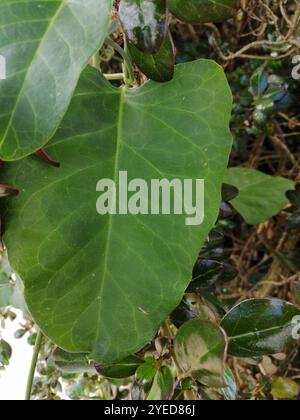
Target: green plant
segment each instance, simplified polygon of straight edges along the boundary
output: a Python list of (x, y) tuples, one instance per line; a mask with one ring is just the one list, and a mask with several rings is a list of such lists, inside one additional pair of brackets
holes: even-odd
[[(169, 1), (169, 10), (166, 1), (136, 0), (121, 0), (118, 17), (112, 18), (112, 2), (108, 0), (86, 0), (80, 3), (64, 2), (2, 0), (0, 23), (0, 55), (8, 58), (7, 79), (0, 81), (0, 108), (6, 110), (0, 118), (0, 159), (5, 162), (1, 172), (3, 195), (2, 203), (3, 237), (11, 267), (23, 281), (26, 304), (39, 329), (27, 393), (30, 399), (34, 372), (43, 334), (58, 347), (49, 351), (54, 365), (66, 374), (81, 372), (121, 380), (136, 374), (140, 399), (199, 399), (212, 387), (219, 396), (234, 399), (237, 391), (233, 375), (227, 363), (228, 356), (254, 358), (283, 352), (295, 342), (292, 335), (295, 317), (300, 315), (299, 307), (278, 299), (259, 299), (228, 303), (219, 298), (217, 291), (219, 280), (231, 281), (237, 274), (227, 257), (215, 251), (221, 228), (221, 222), (214, 230), (220, 209), (227, 211), (229, 201), (250, 225), (261, 223), (279, 213), (288, 202), (285, 193), (295, 187), (292, 181), (241, 168), (227, 170), (232, 141), (229, 126), (232, 104), (232, 97), (223, 69), (211, 60), (201, 60), (175, 65), (175, 51), (169, 25), (169, 12), (189, 23), (220, 22), (232, 16), (237, 1), (217, 1), (213, 8), (208, 1)], [(136, 214), (127, 214), (127, 210), (108, 212), (115, 204), (108, 194), (106, 198), (107, 214), (99, 215), (96, 211), (98, 180), (109, 178), (118, 183), (118, 175), (126, 170), (131, 179), (142, 179), (149, 185), (153, 179), (205, 179), (205, 218), (200, 226), (186, 225), (186, 215), (147, 214), (137, 187), (130, 191)], [(269, 77), (260, 69), (251, 79), (250, 91), (255, 101), (255, 121), (258, 131), (266, 112), (273, 111), (286, 93), (280, 80)], [(3, 306), (13, 305), (18, 284), (6, 276), (0, 283), (0, 300)], [(3, 364), (7, 364), (10, 354), (8, 343), (1, 344)], [(272, 385), (278, 396), (278, 382)], [(145, 76), (153, 80), (142, 83)]]

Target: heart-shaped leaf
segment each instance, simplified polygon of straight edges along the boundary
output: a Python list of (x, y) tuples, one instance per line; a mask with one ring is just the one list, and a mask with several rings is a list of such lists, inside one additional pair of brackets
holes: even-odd
[(168, 0), (169, 9), (173, 15), (184, 22), (193, 23), (221, 22), (226, 20), (232, 16), (234, 12), (234, 8), (237, 3), (236, 0)]
[(166, 0), (121, 0), (119, 11), (120, 19), (128, 39), (135, 47), (144, 52), (149, 53), (156, 53), (160, 50), (168, 30), (168, 17), (167, 4)]
[(174, 349), (177, 360), (184, 372), (191, 375), (205, 385), (215, 387), (222, 387), (226, 386), (224, 380), (227, 339), (226, 335), (220, 327), (210, 321), (206, 320), (195, 319), (187, 322), (179, 329), (174, 342)]
[(293, 181), (280, 177), (274, 177), (252, 169), (242, 168), (230, 168), (225, 178), (225, 182), (238, 188), (240, 194), (231, 201), (236, 210), (240, 213), (248, 224), (256, 224), (263, 223), (279, 213), (285, 206), (288, 202), (286, 195), (287, 190), (293, 190), (295, 185)]
[(234, 307), (224, 318), (221, 324), (229, 338), (229, 353), (234, 356), (241, 357), (249, 357), (265, 355), (270, 355), (284, 352), (289, 344), (294, 341), (293, 334), (293, 328), (295, 328), (294, 319), (300, 315), (300, 309), (286, 302), (276, 299), (252, 299), (243, 302)]
[(82, 1), (48, 0), (33, 1), (29, 0), (18, 1), (8, 0), (1, 0), (0, 9), (0, 55), (6, 59), (6, 80), (0, 80), (0, 160), (15, 160), (23, 157), (42, 147), (54, 134), (68, 106), (82, 70), (86, 65), (89, 58), (102, 43), (108, 27), (112, 0), (86, 0)]
[(175, 385), (174, 378), (170, 366), (162, 366), (160, 370), (155, 375), (151, 389), (148, 395), (147, 400), (164, 400), (162, 401), (170, 400), (173, 394)]
[(128, 46), (131, 57), (134, 62), (146, 76), (155, 81), (160, 82), (165, 82), (171, 80), (174, 74), (175, 62), (175, 55), (174, 46), (171, 34), (169, 33), (166, 37), (164, 42), (159, 52), (154, 54), (145, 53), (140, 51), (133, 45), (129, 43)]
[[(211, 61), (202, 60), (177, 66), (173, 81), (162, 84), (148, 82), (139, 89), (114, 88), (91, 66), (84, 72), (68, 112), (59, 131), (47, 148), (47, 152), (62, 164), (59, 169), (48, 165), (34, 156), (3, 166), (2, 179), (20, 187), (19, 197), (3, 199), (4, 240), (7, 246), (11, 265), (24, 281), (26, 298), (33, 316), (45, 334), (60, 347), (70, 352), (91, 353), (90, 358), (101, 364), (111, 363), (138, 351), (152, 339), (161, 323), (179, 303), (190, 280), (192, 269), (202, 244), (216, 221), (221, 197), (221, 184), (225, 173), (232, 142), (229, 126), (232, 98), (223, 70)], [(104, 195), (95, 190), (100, 180), (110, 178), (118, 183), (119, 171), (128, 171), (128, 179), (142, 179), (149, 186), (154, 179), (205, 179), (205, 217), (202, 225), (196, 226), (186, 225), (187, 214), (134, 214), (99, 215), (96, 210), (96, 202)], [(201, 196), (198, 204), (204, 203)], [(128, 198), (135, 198), (128, 192)]]

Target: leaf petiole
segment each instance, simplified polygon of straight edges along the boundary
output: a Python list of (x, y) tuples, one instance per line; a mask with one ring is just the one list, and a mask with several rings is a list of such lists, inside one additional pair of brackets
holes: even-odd
[(124, 70), (125, 78), (124, 76), (125, 83), (131, 86), (134, 85), (135, 81), (134, 71), (130, 56), (129, 55), (124, 49), (120, 47), (120, 45), (115, 42), (110, 38), (106, 38), (105, 43), (110, 46), (116, 51), (120, 54), (124, 61)]
[(104, 76), (106, 79), (107, 80), (112, 81), (116, 80), (120, 80), (125, 79), (125, 74), (123, 73), (116, 73), (114, 74), (104, 74)]

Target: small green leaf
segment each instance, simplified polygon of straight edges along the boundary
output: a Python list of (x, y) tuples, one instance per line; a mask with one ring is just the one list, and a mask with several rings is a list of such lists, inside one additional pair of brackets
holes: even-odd
[(272, 380), (272, 390), (271, 392), (274, 397), (278, 399), (285, 399), (290, 400), (295, 398), (298, 397), (300, 389), (299, 385), (294, 381), (288, 378), (282, 377), (273, 377)]
[(27, 332), (27, 330), (25, 329), (19, 329), (14, 333), (14, 337), (17, 339), (21, 339)]
[(158, 52), (154, 54), (146, 53), (140, 51), (133, 45), (129, 43), (128, 46), (131, 57), (134, 62), (145, 75), (149, 78), (155, 81), (160, 82), (165, 82), (170, 80), (173, 78), (175, 66), (175, 53), (174, 46), (171, 34), (168, 33), (163, 44), (161, 48)]
[(96, 365), (96, 369), (98, 373), (105, 377), (117, 379), (127, 378), (135, 374), (137, 370), (143, 363), (142, 359), (135, 355), (131, 355), (118, 362), (112, 364), (106, 365)]
[(0, 81), (0, 159), (9, 161), (19, 159), (36, 151), (48, 142), (55, 132), (61, 120), (67, 109), (82, 70), (86, 65), (90, 56), (100, 47), (106, 35), (109, 23), (112, 0), (86, 0), (82, 1), (48, 0), (33, 1), (29, 0), (16, 1), (10, 0), (1, 0), (0, 11), (0, 55), (6, 58), (6, 79)]
[(154, 378), (152, 386), (147, 398), (147, 400), (170, 400), (173, 394), (175, 385), (174, 378), (171, 368), (168, 366), (162, 366), (156, 374)]
[(226, 365), (225, 370), (224, 378), (226, 385), (226, 387), (221, 389), (221, 391), (223, 394), (226, 400), (236, 400), (237, 398), (237, 393), (238, 391), (236, 381), (234, 375), (232, 371), (228, 365)]
[(200, 258), (195, 265), (193, 271), (193, 275), (192, 282), (190, 286), (194, 288), (204, 288), (211, 287), (219, 281), (231, 281), (236, 277), (238, 273), (236, 269), (229, 264), (224, 262), (220, 262), (215, 260), (205, 259)]
[(59, 348), (56, 348), (53, 353), (52, 356), (55, 366), (64, 373), (68, 374), (83, 373), (87, 372), (88, 373), (95, 373), (96, 371), (94, 365), (89, 363), (87, 355), (82, 353), (78, 354), (74, 353), (69, 353)]
[(14, 282), (12, 279), (12, 272), (6, 254), (4, 254), (0, 259), (0, 309), (6, 307), (11, 306), (22, 311), (27, 314), (28, 312), (24, 297), (24, 287), (22, 282), (18, 276), (15, 276)]
[(225, 182), (238, 188), (240, 194), (230, 202), (234, 207), (242, 216), (248, 224), (259, 224), (268, 220), (273, 216), (277, 215), (288, 203), (286, 191), (294, 189), (294, 182), (284, 178), (270, 176), (256, 170), (243, 168), (231, 168), (228, 171), (224, 181)]
[(261, 97), (266, 91), (268, 87), (268, 75), (262, 66), (260, 68), (256, 70), (254, 74), (252, 76), (250, 82), (250, 86), (249, 90), (251, 94), (255, 97)]
[(156, 53), (160, 50), (168, 30), (168, 21), (167, 4), (166, 0), (121, 0), (120, 4), (119, 13), (120, 19), (128, 40), (138, 49), (146, 53)]
[(12, 355), (12, 349), (9, 343), (2, 339), (0, 339), (0, 367), (3, 366), (8, 366), (9, 364), (10, 359)]
[(155, 358), (149, 356), (145, 358), (145, 362), (139, 366), (136, 372), (137, 373), (137, 377), (141, 380), (149, 381), (154, 378), (158, 370), (157, 364)]
[(275, 354), (285, 352), (287, 348), (294, 340), (292, 332), (295, 325), (293, 321), (295, 317), (300, 315), (300, 310), (291, 304), (278, 299), (250, 299), (239, 304), (226, 314), (221, 323), (229, 338), (229, 353), (234, 356), (241, 357), (250, 357)]
[(183, 370), (187, 375), (191, 375), (205, 385), (215, 387), (225, 387), (224, 376), (227, 342), (226, 334), (219, 326), (207, 320), (194, 319), (187, 322), (179, 329), (174, 342), (174, 349), (177, 360)]
[(169, 0), (169, 9), (174, 16), (181, 20), (185, 22), (197, 24), (197, 23), (222, 22), (226, 20), (232, 16), (234, 12), (234, 8), (238, 1), (235, 0)]
[(239, 189), (231, 185), (224, 183), (222, 186), (222, 199), (224, 202), (228, 202), (232, 200), (238, 196), (239, 194)]

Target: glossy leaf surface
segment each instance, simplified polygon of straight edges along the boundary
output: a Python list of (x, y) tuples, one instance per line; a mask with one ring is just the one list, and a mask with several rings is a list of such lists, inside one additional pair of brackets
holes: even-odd
[(127, 378), (135, 374), (138, 368), (143, 362), (140, 358), (134, 355), (130, 355), (122, 360), (118, 362), (108, 365), (96, 365), (96, 369), (98, 373), (105, 377), (119, 379), (123, 378)]
[(270, 355), (284, 352), (287, 348), (294, 340), (292, 333), (295, 327), (294, 318), (300, 315), (300, 309), (286, 302), (276, 299), (252, 299), (243, 302), (233, 308), (224, 318), (221, 324), (229, 338), (229, 353), (234, 356), (241, 357), (250, 357), (264, 355)]
[(135, 47), (144, 52), (150, 53), (154, 53), (159, 51), (163, 43), (168, 29), (167, 8), (167, 4), (166, 0), (121, 0), (119, 11), (120, 19), (128, 39)]
[(155, 81), (160, 82), (165, 82), (170, 80), (173, 78), (175, 66), (175, 54), (173, 42), (171, 34), (167, 34), (164, 42), (159, 52), (154, 54), (146, 53), (139, 51), (133, 44), (128, 44), (129, 51), (132, 59), (142, 72), (149, 78)]

